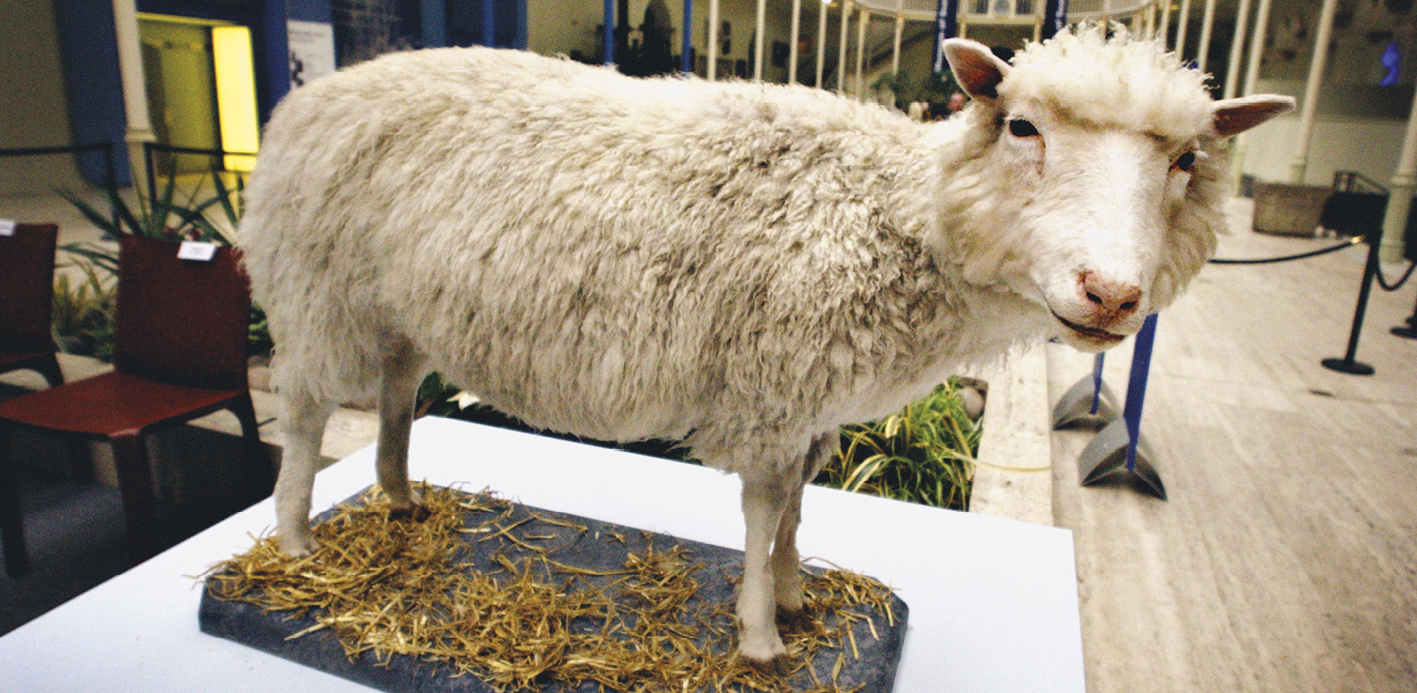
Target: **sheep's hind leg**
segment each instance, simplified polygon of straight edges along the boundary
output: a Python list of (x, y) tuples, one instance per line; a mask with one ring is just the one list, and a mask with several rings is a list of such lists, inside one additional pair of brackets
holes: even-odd
[(814, 439), (802, 462), (800, 482), (792, 489), (787, 506), (778, 525), (772, 556), (772, 569), (776, 601), (777, 621), (785, 625), (799, 625), (810, 620), (803, 603), (800, 558), (796, 546), (796, 534), (801, 520), (801, 503), (805, 485), (811, 481), (828, 461), (838, 446), (838, 433), (833, 430)]
[(424, 361), (406, 340), (400, 340), (383, 361), (379, 402), (380, 426), (376, 451), (376, 471), (378, 483), (390, 500), (391, 511), (396, 515), (416, 515), (420, 502), (418, 495), (411, 487), (408, 475), (408, 452), (417, 391)]
[(334, 403), (321, 401), (305, 394), (288, 394), (283, 397), (286, 417), (284, 424), (284, 446), (280, 469), (274, 492), (277, 521), (277, 540), (282, 551), (293, 556), (307, 555), (318, 547), (310, 527), (311, 500), (315, 473), (318, 467), (319, 454), (325, 425), (334, 408)]
[(739, 652), (750, 663), (759, 669), (784, 671), (787, 651), (777, 631), (774, 606), (774, 580), (769, 553), (774, 536), (789, 505), (794, 479), (768, 469), (742, 473), (743, 489), (742, 502), (746, 528), (743, 579), (737, 604), (737, 612), (740, 629)]

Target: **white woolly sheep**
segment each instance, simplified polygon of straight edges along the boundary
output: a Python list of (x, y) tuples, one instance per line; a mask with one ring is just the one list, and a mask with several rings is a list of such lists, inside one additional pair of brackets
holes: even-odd
[(802, 616), (796, 533), (803, 487), (836, 449), (839, 425), (883, 416), (927, 392), (966, 362), (992, 358), (1024, 339), (1054, 335), (1085, 351), (1109, 348), (1174, 299), (1210, 255), (1223, 222), (1227, 138), (1292, 108), (1292, 98), (1265, 95), (1213, 102), (1203, 79), (1157, 45), (1091, 27), (1028, 46), (1008, 65), (975, 42), (950, 39), (944, 50), (972, 105), (950, 121), (928, 124), (816, 89), (686, 78), (632, 79), (608, 70), (511, 50), (439, 49), (388, 55), (293, 91), (274, 112), (249, 189), (240, 236), (256, 299), (265, 307), (278, 348), (273, 377), (287, 405), (287, 446), (275, 493), (280, 546), (296, 555), (316, 548), (307, 522), (321, 432), (334, 403), (379, 393), (378, 480), (398, 509), (417, 505), (407, 478), (407, 449), (416, 385), (432, 369), (534, 426), (604, 439), (682, 438), (699, 460), (742, 477), (746, 529), (744, 577), (737, 604), (742, 655), (763, 666), (786, 654), (773, 618)]

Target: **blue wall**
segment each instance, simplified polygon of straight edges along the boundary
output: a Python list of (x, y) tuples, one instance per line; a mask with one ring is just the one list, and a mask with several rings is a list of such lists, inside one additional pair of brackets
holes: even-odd
[(329, 23), (332, 21), (330, 0), (285, 0), (286, 12), (289, 18), (294, 20)]
[[(526, 0), (440, 0), (446, 6), (446, 45), (455, 46), (490, 45), (497, 47), (525, 49), (527, 45), (527, 32), (526, 21), (527, 15)], [(492, 20), (493, 36), (490, 44), (485, 37), (485, 19), (490, 5)]]
[[(121, 145), (115, 158), (117, 183), (121, 186), (131, 185), (131, 173), (123, 144), (126, 127), (122, 89), (111, 0), (55, 0), (54, 8), (72, 130), (72, 143), (79, 144), (112, 142)], [(96, 185), (102, 184), (105, 171), (101, 154), (79, 155), (77, 162), (80, 173), (88, 181)]]

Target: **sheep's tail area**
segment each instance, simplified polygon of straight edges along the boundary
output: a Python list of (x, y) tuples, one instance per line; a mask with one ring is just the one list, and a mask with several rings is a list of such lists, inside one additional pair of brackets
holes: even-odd
[[(272, 363), (272, 386), (288, 398), (306, 396), (316, 401), (335, 402), (366, 400), (376, 395), (382, 355), (372, 347), (380, 343), (368, 336), (359, 318), (341, 298), (339, 290), (328, 283), (319, 284), (298, 276), (300, 269), (286, 264), (278, 267), (270, 262), (291, 239), (275, 238), (270, 248), (255, 242), (244, 254), (247, 270), (252, 279), (253, 297), (265, 312), (275, 345)], [(256, 224), (243, 224), (243, 235), (260, 236), (264, 231)], [(299, 298), (278, 299), (282, 296)]]
[(247, 205), (238, 232), (246, 270), (250, 276), (254, 301), (265, 311), (276, 348), (272, 362), (272, 385), (289, 400), (305, 395), (317, 401), (338, 402), (367, 399), (377, 392), (382, 356), (391, 338), (369, 317), (370, 307), (371, 287), (358, 285), (362, 278), (367, 285), (372, 277), (351, 273), (347, 263), (349, 235), (339, 216), (319, 213), (328, 202), (310, 199), (319, 189), (305, 189), (323, 163), (313, 160), (328, 150), (294, 142), (299, 131), (275, 118), (246, 192)]

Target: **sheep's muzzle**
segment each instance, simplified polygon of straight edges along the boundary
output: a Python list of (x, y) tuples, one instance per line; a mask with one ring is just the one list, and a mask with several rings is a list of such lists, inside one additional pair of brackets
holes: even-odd
[(1105, 349), (1115, 345), (1124, 339), (1126, 335), (1117, 334), (1100, 328), (1084, 326), (1064, 318), (1050, 309), (1053, 317), (1070, 330), (1087, 342), (1101, 349)]

